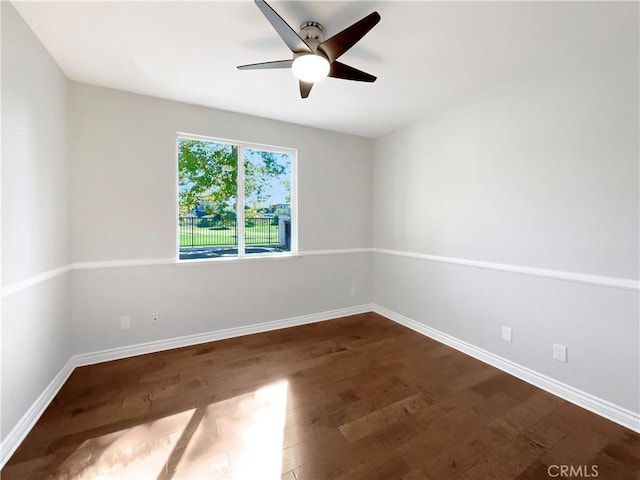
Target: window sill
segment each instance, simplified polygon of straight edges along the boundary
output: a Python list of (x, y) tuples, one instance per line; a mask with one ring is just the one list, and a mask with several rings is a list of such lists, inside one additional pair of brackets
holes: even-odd
[(292, 259), (301, 257), (301, 253), (288, 253), (263, 254), (247, 255), (240, 257), (235, 256), (233, 257), (205, 258), (201, 259), (184, 259), (186, 260), (177, 259), (174, 261), (174, 265), (179, 267), (192, 266), (199, 266), (224, 263), (241, 263), (248, 262), (271, 261), (281, 259)]

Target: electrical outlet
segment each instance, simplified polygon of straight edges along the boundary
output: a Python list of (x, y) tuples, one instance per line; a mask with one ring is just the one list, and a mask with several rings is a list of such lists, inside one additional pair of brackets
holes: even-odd
[(355, 296), (357, 293), (357, 288), (354, 286), (352, 286), (350, 290), (350, 292), (351, 296)]
[(567, 363), (567, 347), (563, 345), (559, 344), (553, 344), (553, 358), (556, 360)]
[(152, 316), (152, 324), (155, 325), (159, 324), (160, 319), (159, 318), (159, 313), (153, 313)]
[(121, 320), (121, 324), (120, 325), (121, 329), (125, 330), (130, 328), (131, 320), (132, 319), (128, 316), (124, 316), (119, 320)]
[(504, 326), (502, 328), (502, 340), (506, 341), (507, 342), (512, 342), (512, 329), (508, 327)]

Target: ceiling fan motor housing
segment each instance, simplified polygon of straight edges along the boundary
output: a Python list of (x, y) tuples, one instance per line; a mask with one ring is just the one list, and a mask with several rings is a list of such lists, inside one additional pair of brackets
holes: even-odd
[[(299, 35), (314, 53), (318, 54), (318, 45), (324, 42), (324, 28), (320, 23), (309, 21), (303, 23), (300, 27)], [(299, 52), (294, 55), (294, 58), (305, 53)]]

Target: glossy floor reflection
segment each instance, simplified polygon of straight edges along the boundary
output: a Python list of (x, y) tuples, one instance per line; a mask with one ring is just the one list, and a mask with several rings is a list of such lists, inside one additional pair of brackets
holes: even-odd
[(276, 480), (281, 478), (282, 457), (281, 453), (287, 403), (287, 381), (280, 381), (246, 394), (207, 406), (189, 410), (140, 425), (87, 440), (61, 465), (58, 471), (59, 478), (79, 480), (100, 479), (160, 479), (164, 480), (186, 478), (227, 479), (253, 479)]

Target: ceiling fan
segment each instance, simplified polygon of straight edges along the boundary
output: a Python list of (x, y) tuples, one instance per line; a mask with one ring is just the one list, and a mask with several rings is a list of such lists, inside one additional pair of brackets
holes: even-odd
[(238, 66), (239, 70), (291, 68), (294, 74), (299, 80), (300, 93), (302, 98), (307, 98), (315, 82), (327, 76), (342, 79), (366, 82), (374, 82), (377, 77), (337, 61), (337, 59), (353, 46), (379, 22), (381, 17), (376, 11), (372, 13), (328, 39), (324, 41), (324, 29), (322, 25), (316, 22), (309, 21), (302, 24), (298, 33), (291, 28), (274, 9), (263, 0), (254, 0), (258, 7), (285, 43), (293, 53), (293, 59), (264, 62)]

